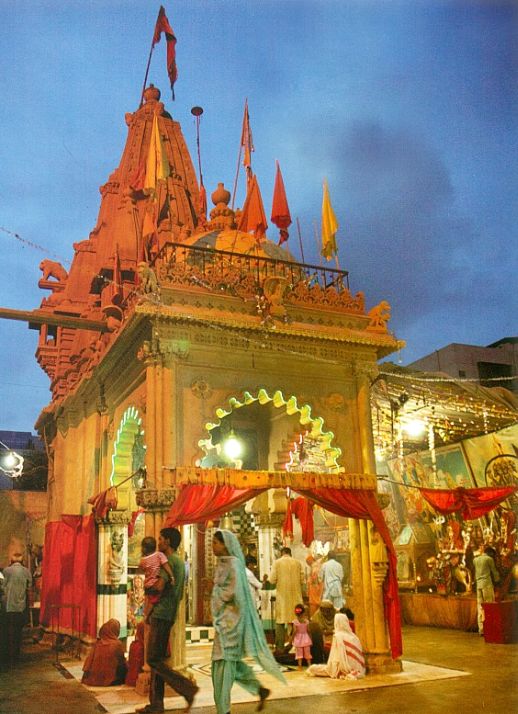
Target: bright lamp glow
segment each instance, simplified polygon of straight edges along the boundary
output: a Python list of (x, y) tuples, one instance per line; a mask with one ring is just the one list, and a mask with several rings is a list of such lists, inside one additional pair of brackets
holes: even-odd
[(13, 452), (9, 452), (4, 458), (4, 465), (7, 469), (11, 469), (17, 464), (17, 460)]
[(2, 456), (0, 460), (0, 471), (1, 471), (12, 478), (17, 478), (21, 475), (23, 470), (24, 458), (15, 451), (8, 451), (8, 453)]
[(403, 426), (404, 431), (411, 437), (417, 437), (423, 434), (425, 430), (426, 426), (424, 422), (420, 420), (416, 419), (412, 419), (405, 423)]
[(223, 444), (223, 452), (229, 459), (233, 460), (238, 459), (242, 455), (243, 451), (243, 444), (237, 437), (232, 429), (229, 435), (224, 441)]

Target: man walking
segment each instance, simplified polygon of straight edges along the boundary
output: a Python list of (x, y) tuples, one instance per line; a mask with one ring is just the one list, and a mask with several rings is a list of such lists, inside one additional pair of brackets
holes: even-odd
[(292, 557), (290, 547), (282, 547), (281, 552), (281, 557), (275, 561), (269, 579), (270, 583), (276, 586), (276, 617), (275, 640), (276, 651), (279, 653), (283, 652), (286, 639), (286, 625), (295, 619), (295, 606), (303, 602), (302, 591), (302, 586), (304, 582), (304, 573), (302, 565), (299, 561)]
[(493, 579), (495, 583), (498, 583), (500, 578), (493, 558), (494, 550), (489, 546), (482, 545), (477, 553), (474, 557), (473, 563), (475, 571), (475, 575), (477, 599), (478, 627), (480, 634), (483, 634), (484, 618), (484, 611), (482, 605), (485, 602), (495, 602), (495, 597)]
[(18, 552), (13, 554), (10, 560), (10, 566), (4, 569), (5, 613), (7, 636), (7, 658), (10, 665), (14, 664), (19, 660), (20, 654), (23, 627), (26, 621), (27, 611), (27, 598), (28, 590), (32, 584), (32, 578), (28, 569), (22, 565), (23, 554)]
[(187, 703), (186, 712), (190, 711), (198, 688), (192, 681), (180, 673), (170, 668), (166, 661), (167, 655), (167, 648), (171, 629), (175, 622), (179, 604), (184, 594), (185, 568), (184, 562), (176, 553), (182, 539), (179, 530), (175, 528), (165, 528), (160, 531), (158, 542), (158, 549), (166, 555), (174, 575), (174, 583), (169, 583), (169, 575), (161, 568), (158, 589), (162, 591), (161, 600), (155, 605), (150, 618), (150, 628), (147, 647), (147, 662), (151, 669), (150, 696), (150, 703), (144, 707), (135, 710), (142, 713), (151, 714), (164, 712), (164, 694), (165, 682), (178, 693), (184, 697)]

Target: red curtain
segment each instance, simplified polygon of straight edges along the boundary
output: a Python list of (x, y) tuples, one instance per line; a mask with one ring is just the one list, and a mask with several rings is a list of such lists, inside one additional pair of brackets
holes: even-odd
[[(45, 535), (44, 554), (42, 568), (42, 587), (40, 620), (45, 626), (57, 629), (59, 616), (59, 626), (61, 630), (70, 630), (95, 637), (97, 633), (96, 617), (97, 555), (97, 537), (94, 516), (63, 515), (61, 521), (47, 523)], [(68, 607), (52, 608), (51, 605), (80, 605), (78, 610)]]
[(165, 520), (164, 527), (180, 526), (195, 523), (202, 523), (219, 518), (229, 511), (233, 510), (255, 496), (263, 490), (245, 489), (236, 489), (227, 485), (214, 485), (190, 484), (182, 487)]
[(518, 487), (514, 486), (498, 488), (492, 488), (486, 487), (473, 489), (457, 488), (452, 490), (444, 489), (429, 489), (423, 488), (419, 489), (426, 501), (437, 511), (442, 514), (449, 514), (460, 511), (464, 520), (471, 520), (479, 518), (492, 510), (516, 491)]
[[(387, 547), (388, 561), (388, 576), (385, 580), (383, 593), (385, 610), (390, 636), (392, 657), (397, 659), (402, 653), (400, 605), (396, 571), (396, 556), (388, 530), (374, 492), (344, 489), (320, 488), (298, 491), (301, 495), (334, 513), (342, 516), (372, 520)], [(230, 486), (203, 485), (191, 484), (182, 488), (165, 521), (166, 526), (183, 525), (198, 523), (217, 518), (249, 500), (265, 489), (235, 489)]]
[(383, 585), (383, 594), (385, 614), (389, 629), (392, 657), (397, 659), (402, 653), (401, 616), (397, 577), (397, 559), (390, 535), (374, 491), (326, 488), (310, 489), (297, 491), (302, 495), (331, 512), (337, 515), (360, 519), (371, 519), (381, 536), (387, 549), (388, 561), (388, 573)]
[(287, 505), (285, 517), (282, 527), (282, 532), (285, 539), (293, 539), (293, 524), (292, 507), (291, 509), (292, 500), (288, 494), (287, 501)]
[(291, 504), (291, 509), (294, 516), (300, 521), (302, 532), (302, 541), (308, 548), (314, 539), (314, 520), (313, 513), (314, 503), (308, 499), (300, 497), (293, 500)]

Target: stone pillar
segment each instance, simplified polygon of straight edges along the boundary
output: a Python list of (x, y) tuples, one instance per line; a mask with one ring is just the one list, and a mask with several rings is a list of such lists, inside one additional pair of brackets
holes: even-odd
[(127, 634), (127, 589), (128, 557), (128, 525), (131, 515), (126, 511), (109, 511), (105, 519), (98, 521), (98, 568), (97, 601), (97, 629), (111, 617), (120, 621), (121, 628), (120, 638), (125, 638)]
[[(358, 615), (357, 623), (358, 633), (364, 647), (368, 670), (374, 672), (401, 671), (401, 663), (391, 659), (387, 625), (385, 621), (382, 586), (388, 570), (388, 560), (384, 545), (370, 521), (350, 519), (351, 561), (353, 592)], [(377, 365), (368, 363), (355, 365), (357, 397), (356, 401), (358, 420), (358, 445), (361, 458), (360, 466), (363, 472), (372, 474), (376, 473), (372, 429), (370, 399), (370, 383), (377, 373)]]
[[(146, 488), (136, 492), (136, 497), (138, 505), (145, 509), (145, 533), (154, 537), (158, 540), (159, 535), (164, 519), (174, 500), (174, 488), (168, 488), (164, 489)], [(185, 616), (185, 598), (182, 598), (179, 605), (176, 621), (171, 631), (170, 643), (171, 655), (169, 659), (172, 667), (176, 670), (183, 671), (187, 669), (186, 654), (186, 644), (185, 631), (186, 627)], [(136, 689), (139, 694), (146, 695), (149, 690), (149, 667), (145, 663), (144, 670), (138, 678)], [(146, 647), (149, 626), (145, 626), (145, 645)], [(182, 546), (178, 554), (183, 558), (183, 551)]]
[[(275, 559), (274, 552), (275, 537), (279, 534), (285, 517), (286, 499), (284, 491), (271, 489), (267, 492), (261, 494), (254, 499), (250, 505), (250, 511), (254, 514), (254, 518), (258, 528), (258, 548), (259, 570), (261, 576), (270, 574)], [(270, 611), (266, 620), (272, 620), (272, 629), (275, 629), (275, 608), (270, 605)]]

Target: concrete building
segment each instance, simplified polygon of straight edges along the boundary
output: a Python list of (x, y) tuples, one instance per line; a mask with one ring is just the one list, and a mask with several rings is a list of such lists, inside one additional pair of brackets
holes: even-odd
[(455, 378), (475, 379), (479, 381), (481, 385), (492, 387), (503, 387), (518, 393), (518, 380), (510, 378), (518, 376), (518, 337), (506, 337), (486, 346), (482, 346), (452, 343), (411, 363), (409, 367), (424, 371), (445, 373)]

